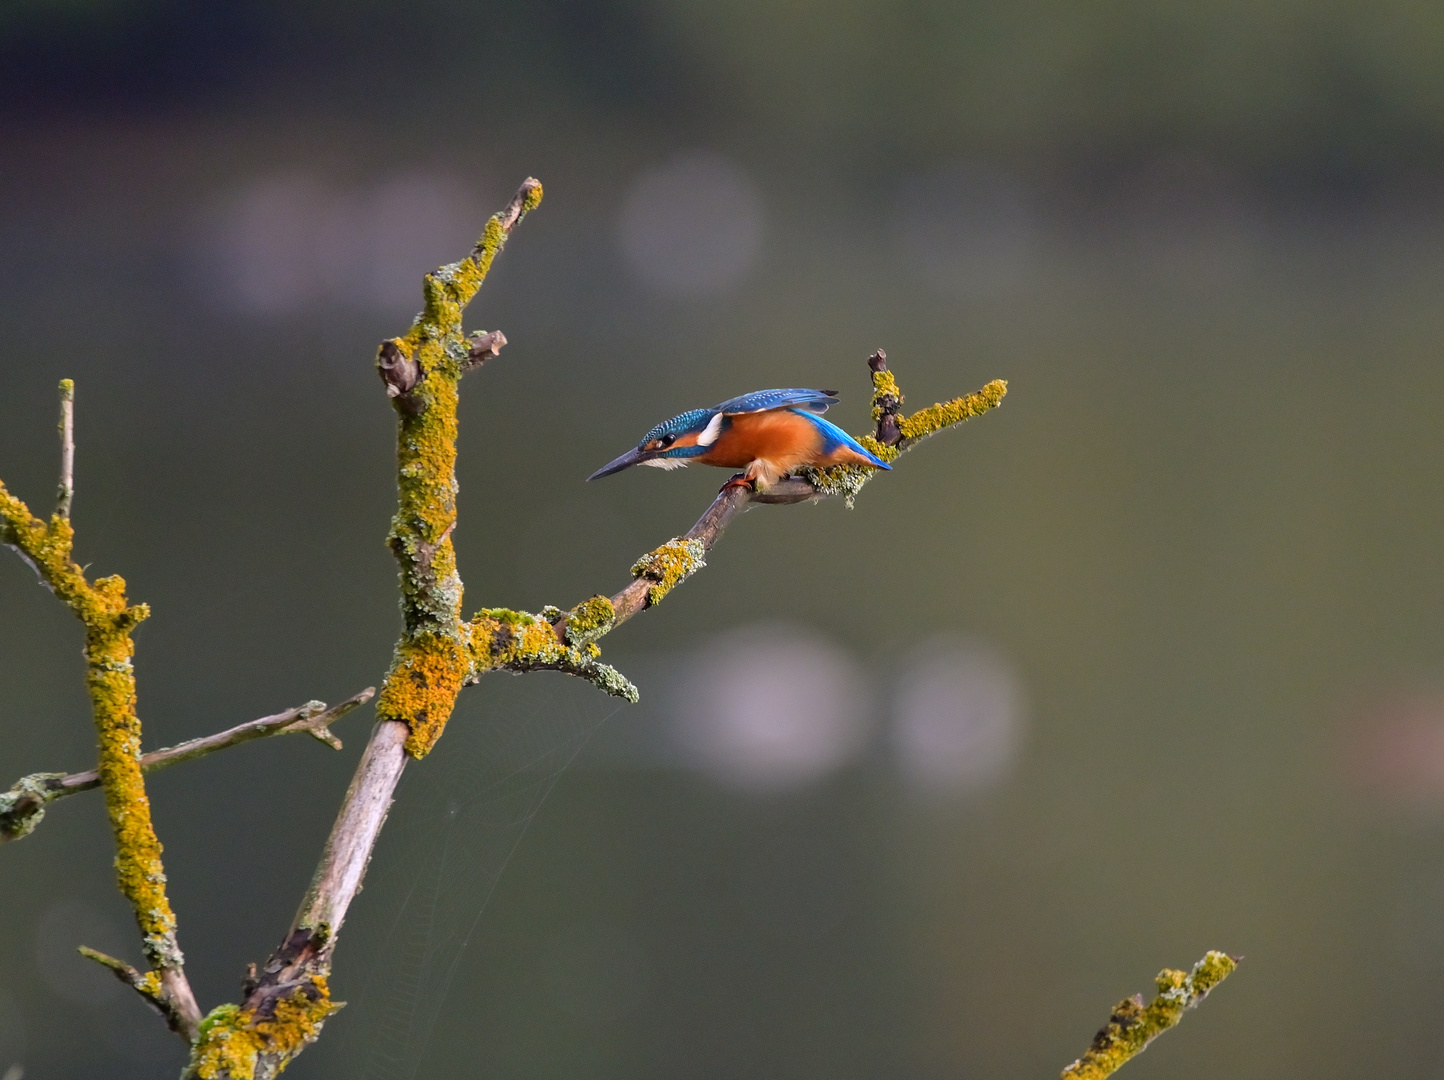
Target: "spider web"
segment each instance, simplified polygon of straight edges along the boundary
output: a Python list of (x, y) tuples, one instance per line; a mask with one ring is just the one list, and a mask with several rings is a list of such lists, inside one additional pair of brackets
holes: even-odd
[(346, 1074), (372, 1080), (414, 1080), (434, 1036), (445, 1040), (454, 1033), (436, 1029), (445, 999), (481, 917), (509, 861), (548, 796), (594, 732), (621, 708), (619, 702), (561, 674), (535, 673), (523, 680), (491, 677), (464, 694), (442, 740), (424, 761), (412, 763), (404, 776), (365, 883), (364, 908), (346, 929), (353, 956), (365, 960), (370, 973), (360, 994), (347, 991), (355, 1064)]

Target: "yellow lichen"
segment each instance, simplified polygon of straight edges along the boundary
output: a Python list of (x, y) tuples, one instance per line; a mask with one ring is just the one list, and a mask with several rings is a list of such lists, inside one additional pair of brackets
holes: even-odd
[(572, 644), (583, 644), (591, 642), (602, 636), (611, 629), (615, 615), (615, 610), (608, 596), (596, 595), (578, 605), (567, 614), (565, 628), (566, 640)]
[[(905, 418), (899, 417), (899, 429), (906, 440), (915, 442), (941, 430), (979, 415), (998, 405), (1006, 394), (1008, 386), (1004, 380), (993, 380), (977, 392), (923, 409)], [(875, 379), (888, 373), (875, 373)]]
[(704, 559), (706, 551), (705, 546), (700, 540), (687, 540), (675, 538), (642, 557), (630, 569), (634, 577), (644, 578), (654, 583), (648, 588), (647, 607), (655, 606), (678, 584), (706, 565)]
[[(996, 406), (1006, 393), (1006, 382), (995, 379), (979, 391), (943, 404), (937, 404), (905, 418), (898, 415), (898, 425), (903, 441), (895, 447), (880, 443), (872, 434), (858, 437), (859, 444), (889, 465), (905, 450), (918, 441), (944, 428), (967, 420)], [(880, 470), (869, 466), (845, 464), (823, 468), (806, 466), (797, 470), (796, 475), (805, 480), (822, 496), (842, 496), (848, 508), (852, 508), (858, 491)], [(903, 396), (891, 372), (885, 370), (873, 372), (874, 393), (872, 399), (874, 423), (880, 422), (884, 415), (885, 399), (903, 400)]]
[(442, 732), (472, 665), (466, 648), (454, 638), (427, 632), (404, 640), (397, 646), (395, 658), (378, 700), (377, 718), (401, 720), (407, 723), (410, 730), (406, 743), (406, 750), (416, 759), (425, 756)]
[(136, 984), (135, 988), (142, 994), (152, 1000), (161, 1000), (164, 996), (164, 990), (159, 972), (153, 970), (145, 973)]
[(872, 397), (872, 418), (875, 424), (881, 420), (884, 414), (885, 399), (892, 398), (895, 404), (901, 404), (905, 399), (896, 382), (892, 373), (887, 370), (873, 371), (872, 378), (874, 389)]
[(57, 597), (67, 604), (84, 625), (87, 680), (98, 739), (98, 768), (116, 847), (115, 865), (119, 887), (131, 905), (142, 933), (146, 957), (154, 967), (178, 967), (184, 962), (175, 935), (176, 921), (166, 894), (160, 844), (154, 831), (140, 766), (141, 726), (137, 711), (131, 630), (150, 614), (146, 604), (129, 605), (124, 580), (116, 575), (89, 582), (72, 557), (74, 532), (69, 521), (57, 515), (44, 523), (0, 484), (0, 541), (13, 547), (33, 566)]
[(1223, 952), (1211, 951), (1188, 972), (1165, 968), (1156, 978), (1158, 994), (1146, 1007), (1140, 994), (1122, 1001), (1114, 1008), (1108, 1024), (1098, 1032), (1085, 1056), (1063, 1069), (1060, 1080), (1103, 1080), (1144, 1049), (1154, 1038), (1179, 1023), (1185, 1011), (1197, 1005), (1220, 982), (1236, 969), (1238, 962)]
[(318, 976), (275, 1002), (272, 1016), (258, 1019), (256, 1012), (233, 1004), (220, 1005), (203, 1020), (191, 1053), (188, 1074), (204, 1080), (253, 1080), (260, 1054), (275, 1059), (275, 1072), (280, 1072), (307, 1045), (318, 1037), (325, 1020), (342, 1006), (331, 1001), (326, 976)]

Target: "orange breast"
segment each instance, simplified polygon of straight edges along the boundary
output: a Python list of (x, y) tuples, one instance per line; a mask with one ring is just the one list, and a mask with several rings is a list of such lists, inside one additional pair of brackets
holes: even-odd
[(705, 453), (694, 460), (704, 464), (733, 468), (743, 468), (755, 460), (764, 460), (772, 463), (780, 475), (812, 461), (822, 446), (822, 434), (810, 420), (788, 409), (782, 409), (738, 415), (729, 418), (717, 440)]

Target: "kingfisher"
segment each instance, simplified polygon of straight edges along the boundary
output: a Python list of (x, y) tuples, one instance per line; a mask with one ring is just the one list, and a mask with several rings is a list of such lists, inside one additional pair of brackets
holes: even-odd
[(635, 447), (587, 477), (591, 481), (639, 464), (673, 470), (695, 463), (745, 470), (723, 487), (744, 486), (760, 492), (801, 466), (823, 467), (848, 464), (889, 470), (889, 465), (863, 447), (847, 433), (820, 415), (839, 400), (836, 391), (794, 388), (757, 391), (727, 400), (713, 407), (690, 410), (653, 427)]

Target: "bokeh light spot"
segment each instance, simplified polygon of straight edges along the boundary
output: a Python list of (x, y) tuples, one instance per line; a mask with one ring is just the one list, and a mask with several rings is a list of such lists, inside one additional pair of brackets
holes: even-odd
[(765, 789), (786, 788), (816, 780), (850, 761), (864, 746), (868, 733), (868, 694), (854, 662), (844, 650), (809, 632), (786, 626), (755, 623), (716, 638), (684, 666), (673, 697), (674, 733), (686, 764), (724, 781), (744, 788)]
[(1023, 695), (1017, 678), (1005, 660), (992, 649), (962, 639), (939, 637), (924, 644), (911, 656), (899, 679), (893, 705), (892, 744), (900, 772), (913, 789), (929, 794), (959, 794), (991, 787), (1007, 777), (1016, 762), (1024, 723)]

